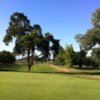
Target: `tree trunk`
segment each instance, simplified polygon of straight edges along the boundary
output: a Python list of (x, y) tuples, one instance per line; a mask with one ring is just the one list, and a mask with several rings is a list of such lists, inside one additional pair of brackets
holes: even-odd
[(31, 68), (31, 65), (30, 64), (28, 66), (30, 72)]
[(84, 64), (80, 63), (79, 66), (80, 69), (82, 69), (82, 65)]
[(28, 52), (27, 56), (28, 68), (29, 71), (31, 71), (31, 66), (30, 55), (30, 51), (28, 50), (27, 54)]
[(30, 72), (31, 70), (32, 65), (34, 65), (35, 61), (34, 55), (34, 51), (33, 50), (30, 57), (30, 50), (28, 50), (27, 52), (27, 56), (28, 68)]

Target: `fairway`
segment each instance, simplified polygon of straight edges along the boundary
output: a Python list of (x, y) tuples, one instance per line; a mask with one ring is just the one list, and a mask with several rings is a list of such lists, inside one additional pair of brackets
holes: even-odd
[(0, 72), (0, 100), (100, 100), (100, 80), (98, 79), (91, 79), (84, 77), (79, 77), (72, 75), (63, 74), (51, 73), (36, 73), (18, 72)]
[(0, 13), (1, 11), (0, 18), (0, 100), (100, 100), (100, 0), (52, 0), (0, 0)]

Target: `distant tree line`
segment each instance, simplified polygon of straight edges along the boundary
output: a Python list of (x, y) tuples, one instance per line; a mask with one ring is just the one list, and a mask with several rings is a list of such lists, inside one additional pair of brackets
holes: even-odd
[[(54, 61), (55, 64), (60, 65), (65, 65), (72, 66), (77, 65), (80, 67), (78, 68), (83, 68), (83, 65), (88, 66), (86, 67), (91, 66), (94, 68), (99, 67), (100, 65), (100, 8), (99, 8), (94, 12), (93, 12), (91, 20), (92, 20), (93, 28), (89, 29), (85, 34), (77, 34), (75, 37), (76, 40), (79, 44), (80, 51), (76, 52), (73, 47), (72, 45), (67, 45), (66, 48), (64, 48), (59, 44), (59, 40), (54, 38), (54, 36), (49, 32), (43, 34), (41, 26), (38, 24), (32, 25), (30, 24), (30, 20), (22, 13), (16, 12), (11, 15), (9, 25), (6, 31), (6, 34), (3, 40), (6, 45), (8, 45), (15, 37), (15, 45), (13, 51), (14, 54), (17, 55), (23, 55), (27, 56), (27, 60), (29, 71), (30, 71), (33, 64), (34, 60), (39, 59), (40, 61), (40, 56), (41, 56), (42, 61), (46, 61), (50, 59), (50, 52), (52, 52)], [(40, 55), (37, 56), (36, 57), (35, 52), (36, 50), (40, 52)], [(90, 49), (92, 52), (90, 56), (86, 56), (89, 51)], [(98, 47), (94, 47), (97, 45), (98, 45)]]
[(92, 51), (92, 54), (90, 56), (86, 56), (87, 53), (85, 51), (81, 51), (83, 50), (77, 52), (75, 51), (74, 50), (72, 45), (67, 45), (65, 49), (61, 47), (59, 50), (59, 52), (55, 59), (54, 64), (59, 65), (65, 65), (69, 67), (73, 67), (78, 65), (80, 67), (78, 68), (83, 68), (85, 65), (85, 68), (98, 68), (100, 65), (100, 49), (96, 48), (95, 47)]
[(15, 62), (15, 58), (14, 54), (7, 51), (1, 51), (0, 54), (0, 63), (3, 64), (7, 64), (14, 63)]
[[(58, 55), (56, 56), (55, 60), (55, 64), (62, 65), (67, 65), (71, 66), (75, 65), (79, 65), (79, 68), (82, 68), (83, 66), (84, 65), (88, 67), (88, 66), (92, 66), (92, 68), (96, 68), (100, 66), (100, 8), (99, 8), (94, 12), (93, 12), (91, 20), (92, 20), (93, 28), (89, 29), (85, 34), (77, 34), (75, 37), (76, 40), (79, 44), (80, 50), (79, 52), (75, 52), (72, 45), (68, 45), (65, 49), (60, 49), (60, 51)], [(87, 56), (87, 54), (89, 51), (90, 49), (92, 52), (90, 56)]]

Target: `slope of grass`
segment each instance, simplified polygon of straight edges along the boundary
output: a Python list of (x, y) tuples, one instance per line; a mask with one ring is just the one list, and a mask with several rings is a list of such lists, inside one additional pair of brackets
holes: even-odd
[[(24, 72), (28, 72), (28, 67), (26, 63), (17, 63), (15, 64), (1, 65), (0, 67), (0, 71), (11, 71)], [(31, 72), (39, 72), (43, 73), (43, 72), (48, 73), (52, 72), (51, 73), (57, 72), (59, 71), (51, 67), (51, 65), (49, 64), (43, 63), (45, 64), (36, 64), (31, 67)]]
[(56, 74), (50, 73), (52, 74), (40, 73), (34, 73), (16, 72), (0, 72), (0, 100), (100, 100), (100, 80), (95, 80), (83, 78), (80, 78), (72, 75), (60, 74)]
[(80, 74), (93, 75), (100, 75), (100, 68), (94, 68), (96, 69), (90, 68), (85, 68), (79, 69), (78, 67), (74, 67), (62, 66), (56, 66), (63, 69), (68, 70), (67, 73), (70, 74)]
[[(81, 72), (97, 73), (99, 71), (93, 70), (95, 71), (88, 70), (78, 71), (80, 70), (74, 69), (69, 69), (68, 67), (69, 72), (67, 73), (63, 73), (62, 71), (58, 70), (51, 65), (49, 64), (37, 64), (33, 66), (31, 72), (28, 72), (28, 68), (26, 64), (21, 63), (18, 64), (6, 65), (1, 65), (0, 68), (0, 100), (100, 100), (100, 95), (99, 97), (100, 91), (100, 78), (91, 78), (91, 77), (87, 75), (83, 75), (81, 76)], [(80, 72), (80, 74), (77, 75), (73, 73), (77, 73)], [(34, 72), (36, 73), (33, 73)], [(62, 73), (59, 73), (60, 72)]]

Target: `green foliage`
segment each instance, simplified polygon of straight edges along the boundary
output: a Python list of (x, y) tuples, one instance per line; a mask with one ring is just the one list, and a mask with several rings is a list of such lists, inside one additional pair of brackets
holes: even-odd
[(93, 28), (88, 30), (86, 33), (87, 34), (81, 35), (77, 34), (79, 35), (76, 35), (76, 39), (79, 44), (80, 44), (81, 48), (81, 49), (88, 50), (92, 49), (92, 47), (93, 47), (97, 44), (99, 44), (100, 46), (100, 8), (96, 9), (97, 10), (93, 13), (92, 18), (92, 22), (94, 26)]
[(85, 49), (90, 50), (88, 49), (92, 49), (92, 46), (93, 48), (96, 44), (100, 44), (100, 28), (93, 28), (89, 30), (88, 30), (84, 36), (83, 37), (83, 41), (82, 41), (84, 45), (83, 45)]
[(84, 49), (83, 36), (83, 34), (76, 34), (75, 38), (78, 43), (79, 43), (80, 49)]
[[(59, 44), (59, 40), (55, 39), (54, 38), (52, 34), (48, 33), (45, 34), (45, 36), (43, 36), (42, 31), (42, 29), (40, 25), (36, 24), (33, 26), (30, 25), (30, 21), (28, 20), (27, 16), (26, 16), (22, 13), (21, 13), (16, 12), (11, 15), (9, 25), (7, 29), (6, 34), (3, 41), (4, 41), (4, 43), (8, 45), (13, 39), (14, 38), (15, 38), (15, 42), (14, 53), (17, 54), (27, 55), (27, 60), (29, 69), (29, 71), (33, 63), (34, 57), (35, 59), (34, 55), (34, 51), (36, 50), (40, 51), (43, 59), (48, 59), (50, 54), (49, 52), (51, 49), (54, 53), (54, 57), (55, 56), (58, 54)], [(49, 46), (50, 42), (52, 42), (52, 47)]]
[(82, 66), (83, 66), (86, 59), (86, 52), (84, 50), (80, 50), (80, 51), (75, 53), (75, 58), (74, 63), (75, 65), (79, 65), (80, 68), (82, 68)]
[(52, 46), (50, 48), (54, 53), (53, 52), (54, 56), (54, 61), (56, 56), (59, 52), (60, 46), (59, 41), (61, 40), (55, 39), (54, 39), (50, 42), (52, 42)]
[(11, 53), (7, 51), (3, 51), (1, 52), (0, 53), (0, 63), (5, 63), (3, 64), (10, 63), (14, 63), (15, 61), (15, 56)]
[(72, 45), (67, 45), (65, 49), (65, 55), (64, 53), (65, 63), (66, 65), (73, 66), (74, 59), (75, 57), (75, 53)]
[[(86, 33), (86, 34), (83, 35), (81, 34), (76, 35), (75, 39), (77, 39), (75, 40), (79, 43), (80, 47), (80, 53), (81, 51), (81, 50), (87, 52), (89, 51), (87, 50), (92, 50), (92, 57), (90, 62), (91, 62), (91, 64), (89, 63), (88, 65), (88, 61), (91, 59), (85, 59), (85, 63), (86, 65), (99, 66), (99, 62), (100, 62), (99, 58), (100, 57), (99, 52), (100, 54), (99, 49), (91, 49), (96, 46), (95, 45), (99, 44), (97, 45), (100, 45), (100, 8), (98, 8), (98, 10), (97, 8), (95, 12), (93, 12), (91, 20), (92, 20), (93, 28), (89, 29)], [(98, 56), (99, 54), (99, 57)], [(84, 60), (84, 57), (83, 58)]]
[(84, 62), (83, 62), (86, 67), (89, 68), (94, 68), (93, 64), (94, 66), (94, 62), (91, 56), (89, 57), (85, 57)]
[(89, 46), (90, 46), (89, 50), (90, 49), (97, 44), (99, 44), (100, 46), (100, 8), (96, 9), (97, 10), (93, 13), (92, 18), (92, 22), (94, 26), (92, 29), (88, 30), (84, 36), (83, 42), (84, 41), (88, 47)]
[(65, 60), (64, 55), (65, 53), (63, 48), (61, 47), (60, 46), (59, 53), (56, 55), (55, 59), (54, 64), (59, 65), (65, 65)]
[(93, 13), (92, 18), (92, 22), (94, 26), (95, 27), (99, 27), (100, 29), (100, 8), (96, 9), (97, 10)]
[(72, 45), (67, 45), (65, 49), (64, 49), (61, 47), (60, 46), (59, 52), (56, 57), (54, 63), (57, 65), (67, 65), (71, 67), (71, 66), (76, 65), (77, 61), (75, 60), (78, 59)]
[(94, 62), (94, 67), (96, 67), (100, 66), (100, 48), (96, 48), (92, 49), (92, 58)]
[(14, 13), (11, 15), (9, 25), (7, 30), (6, 31), (6, 36), (5, 36), (3, 41), (7, 44), (9, 44), (9, 42), (11, 42), (14, 36), (15, 37), (17, 38), (17, 41), (23, 36), (29, 32), (30, 30), (30, 22), (27, 18), (27, 16), (26, 16), (22, 13), (14, 12), (16, 13)]
[[(32, 62), (30, 58), (30, 55), (33, 59), (34, 47), (35, 49), (34, 42), (34, 38), (30, 35), (32, 34), (30, 34), (33, 28), (30, 24), (30, 22), (27, 17), (28, 16), (26, 16), (22, 13), (14, 12), (16, 13), (14, 13), (11, 15), (9, 24), (8, 28), (6, 32), (6, 34), (3, 41), (5, 42), (3, 43), (9, 44), (9, 42), (11, 42), (13, 38), (15, 38), (15, 42), (14, 53), (17, 54), (27, 54), (27, 59), (29, 70), (30, 70), (31, 65), (32, 67)], [(37, 27), (36, 28), (37, 30)]]

